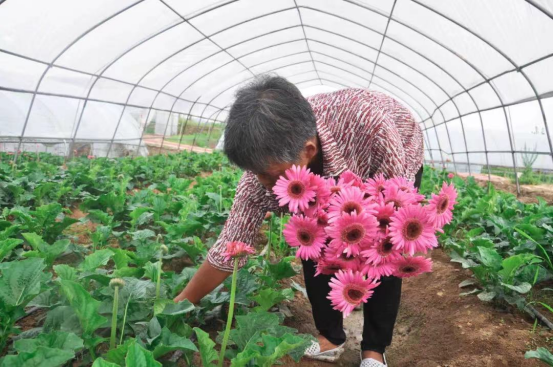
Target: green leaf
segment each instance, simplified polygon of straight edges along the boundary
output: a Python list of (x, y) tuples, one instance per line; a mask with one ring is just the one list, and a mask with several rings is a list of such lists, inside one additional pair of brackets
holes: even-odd
[(75, 281), (77, 280), (77, 270), (74, 268), (68, 265), (64, 264), (59, 264), (61, 265), (55, 265), (53, 268), (55, 272), (62, 280)]
[(160, 367), (163, 365), (154, 359), (152, 352), (145, 349), (136, 342), (135, 342), (129, 346), (127, 354), (125, 361), (127, 367)]
[(256, 366), (266, 367), (273, 366), (277, 361), (288, 353), (302, 346), (306, 346), (306, 340), (298, 336), (286, 334), (281, 337), (276, 337), (269, 335), (262, 335), (262, 345), (254, 344), (250, 344), (247, 349), (239, 353), (231, 362), (231, 366), (236, 367), (246, 366), (252, 360), (254, 360)]
[(485, 301), (487, 302), (492, 300), (496, 295), (497, 294), (493, 291), (487, 291), (480, 293), (477, 295), (480, 300)]
[(185, 314), (195, 309), (195, 305), (187, 300), (180, 301), (182, 302), (175, 303), (171, 300), (166, 300), (168, 301), (164, 306), (162, 310), (157, 314), (160, 316), (175, 316)]
[(291, 288), (286, 289), (277, 290), (270, 288), (265, 288), (259, 292), (259, 294), (251, 298), (251, 299), (255, 301), (260, 305), (253, 310), (255, 311), (267, 311), (273, 306), (285, 300), (289, 300), (293, 298), (294, 294)]
[(239, 350), (243, 350), (251, 341), (256, 341), (260, 337), (261, 333), (266, 332), (279, 325), (279, 320), (277, 315), (266, 312), (257, 312), (255, 313), (250, 313), (245, 316), (236, 316), (236, 328), (230, 331), (230, 339), (237, 345)]
[[(39, 258), (13, 262), (10, 263), (9, 267), (3, 270), (3, 275), (0, 281), (0, 299), (6, 304), (12, 306), (23, 306), (41, 292), (41, 281), (46, 275), (42, 272), (45, 267), (44, 260)], [(50, 277), (52, 275), (46, 274)]]
[(13, 239), (9, 238), (11, 239), (0, 240), (0, 262), (18, 245), (22, 244), (24, 240), (18, 239)]
[(275, 264), (268, 264), (268, 268), (271, 275), (274, 280), (277, 281), (295, 276), (297, 274), (292, 267), (289, 261), (285, 260), (281, 260), (281, 261)]
[(501, 269), (501, 263), (503, 259), (495, 249), (479, 246), (477, 248), (479, 252), (483, 265), (496, 271)]
[(60, 282), (61, 288), (80, 321), (85, 336), (93, 336), (94, 331), (106, 323), (107, 319), (98, 313), (98, 309), (101, 303), (90, 296), (90, 295), (80, 284), (70, 281), (62, 280)]
[(531, 284), (527, 282), (524, 282), (520, 284), (515, 286), (515, 285), (508, 284), (504, 283), (501, 283), (501, 285), (508, 288), (521, 294), (524, 294), (530, 291), (532, 287), (532, 285)]
[(162, 328), (160, 338), (153, 350), (153, 354), (156, 359), (170, 352), (178, 350), (184, 350), (197, 351), (197, 349), (193, 342), (190, 339), (183, 337), (171, 332), (166, 326)]
[(40, 257), (45, 259), (47, 265), (51, 265), (58, 256), (65, 252), (71, 242), (68, 239), (56, 241), (54, 244), (50, 245), (46, 242), (38, 235), (34, 233), (24, 233), (23, 236), (29, 243), (34, 250), (34, 252), (23, 253), (24, 256), (29, 257)]
[(463, 281), (459, 284), (459, 288), (462, 288), (468, 286), (473, 285), (477, 282), (476, 281), (472, 279), (468, 279)]
[(83, 340), (73, 333), (70, 333), (62, 331), (53, 331), (47, 334), (39, 334), (35, 339), (22, 339), (14, 341), (14, 348), (20, 353), (24, 352), (27, 353), (34, 353), (40, 346), (64, 350), (75, 351), (79, 350), (83, 348)]
[(92, 367), (121, 367), (121, 366), (103, 359), (104, 358), (98, 358), (93, 362)]
[(70, 360), (74, 358), (74, 352), (66, 350), (51, 348), (40, 346), (37, 350), (31, 353), (21, 353), (17, 355), (7, 355), (2, 361), (2, 366), (7, 367), (54, 367), (61, 366)]
[(545, 348), (541, 347), (534, 351), (529, 351), (525, 353), (525, 358), (528, 359), (536, 358), (549, 365), (549, 366), (553, 366), (553, 354)]
[(526, 253), (512, 256), (507, 258), (502, 261), (502, 269), (498, 273), (504, 282), (509, 283), (514, 277), (518, 269), (527, 264), (540, 263), (541, 259), (533, 254)]
[(198, 341), (199, 349), (201, 358), (202, 366), (207, 367), (212, 367), (217, 366), (212, 362), (217, 361), (218, 357), (217, 351), (214, 348), (215, 344), (210, 338), (208, 334), (196, 326), (193, 330), (195, 331)]
[(118, 346), (114, 349), (108, 351), (105, 356), (108, 361), (121, 366), (125, 366), (125, 358), (130, 346), (136, 343), (136, 340), (133, 338), (125, 340), (123, 344)]
[(87, 256), (83, 262), (79, 265), (79, 269), (86, 271), (94, 271), (101, 266), (105, 266), (113, 255), (113, 252), (109, 249), (103, 249), (95, 252)]

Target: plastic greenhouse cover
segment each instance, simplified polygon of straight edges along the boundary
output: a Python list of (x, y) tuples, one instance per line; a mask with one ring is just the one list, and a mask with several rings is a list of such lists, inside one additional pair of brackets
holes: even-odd
[(36, 140), (60, 143), (59, 154), (65, 154), (73, 142), (93, 142), (96, 153), (107, 154), (113, 141), (130, 147), (143, 144), (142, 135), (152, 133), (146, 128), (154, 120), (153, 133), (161, 136), (174, 134), (180, 118), (191, 118), (204, 124), (212, 124), (214, 119), (223, 124), (237, 89), (261, 73), (278, 73), (296, 84), (306, 96), (351, 87), (378, 90), (398, 99), (412, 111), (424, 131), (427, 160), (453, 160), (465, 169), (477, 170), (479, 165), (522, 165), (521, 155), (534, 151), (540, 154), (533, 168), (553, 170), (553, 79), (550, 71), (553, 66), (553, 0), (279, 0), (267, 1), (245, 0), (122, 0), (118, 1), (98, 0), (0, 0), (0, 138), (3, 150), (22, 148)]

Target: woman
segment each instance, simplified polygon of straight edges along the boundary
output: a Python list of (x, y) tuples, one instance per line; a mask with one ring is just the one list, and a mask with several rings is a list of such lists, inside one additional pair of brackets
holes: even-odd
[[(365, 179), (381, 173), (388, 177), (403, 176), (419, 185), (424, 157), (422, 132), (409, 111), (395, 100), (381, 93), (360, 89), (347, 89), (316, 95), (306, 99), (295, 86), (282, 77), (266, 75), (258, 78), (238, 91), (225, 128), (224, 152), (232, 162), (245, 171), (239, 183), (231, 212), (218, 240), (209, 251), (207, 259), (184, 290), (176, 297), (175, 302), (186, 299), (196, 304), (232, 273), (233, 265), (224, 261), (223, 253), (227, 242), (238, 241), (253, 244), (266, 212), (280, 210), (272, 189), (279, 177), (294, 164), (308, 167), (313, 173), (328, 177), (337, 176), (348, 169)], [(361, 366), (385, 366), (384, 351), (391, 342), (401, 294), (401, 279), (392, 276), (383, 278), (364, 308), (364, 323)], [(306, 288), (312, 307), (315, 324), (319, 332), (318, 340), (305, 353), (311, 358), (328, 361), (336, 361), (342, 352), (346, 337), (343, 328), (343, 318), (341, 312), (334, 310), (327, 298), (330, 277), (322, 275), (315, 277), (315, 264), (311, 261), (303, 261)]]

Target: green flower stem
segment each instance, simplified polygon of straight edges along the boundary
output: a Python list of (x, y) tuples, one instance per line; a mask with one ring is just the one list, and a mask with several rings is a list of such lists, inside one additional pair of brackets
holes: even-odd
[(128, 298), (125, 308), (123, 320), (121, 335), (119, 343), (119, 345), (121, 345), (123, 341), (125, 327), (127, 316), (128, 307), (132, 296), (132, 293), (131, 293)]
[(117, 322), (118, 302), (119, 286), (115, 286), (114, 291), (113, 307), (112, 314), (111, 336), (110, 341), (110, 349), (114, 349), (116, 345), (116, 338)]
[(162, 253), (160, 253), (159, 260), (158, 270), (157, 274), (156, 291), (156, 299), (158, 299), (160, 294), (161, 279), (162, 265)]
[(236, 289), (239, 258), (235, 258), (234, 264), (234, 268), (232, 277), (231, 292), (229, 310), (228, 314), (226, 327), (221, 347), (219, 359), (219, 367), (223, 366), (224, 359), (226, 347), (228, 342), (230, 332), (233, 318)]

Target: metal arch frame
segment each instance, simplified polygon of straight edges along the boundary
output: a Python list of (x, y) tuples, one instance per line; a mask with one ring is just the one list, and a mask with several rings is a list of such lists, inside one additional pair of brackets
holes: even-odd
[(387, 18), (387, 21), (385, 29), (383, 34), (382, 37), (381, 43), (375, 60), (371, 77), (371, 79), (367, 88), (370, 89), (376, 68), (378, 65), (379, 56), (380, 56), (384, 42), (385, 42), (386, 36), (391, 19), (397, 3), (397, 0), (393, 0), (393, 4), (389, 14)]
[[(467, 61), (461, 58), (451, 50), (442, 44), (433, 39), (426, 35), (414, 29), (410, 26), (404, 24), (394, 19), (397, 22), (407, 27), (413, 31), (420, 34), (448, 51), (464, 62), (477, 72), (485, 82), (487, 79), (480, 71)], [(341, 17), (317, 9), (301, 6), (304, 8), (306, 8), (340, 18), (344, 20), (352, 23), (357, 24), (372, 31), (376, 33), (381, 34), (381, 33), (363, 25), (361, 25), (348, 19)], [(388, 36), (385, 36), (390, 39), (413, 51), (415, 51), (402, 43), (395, 40)], [(379, 12), (375, 11), (372, 9), (361, 6), (363, 8), (377, 13), (383, 15)], [(513, 162), (515, 171), (516, 171), (516, 165), (515, 161)], [(471, 160), (467, 155), (467, 161)], [(456, 81), (459, 84), (464, 88), (463, 85)], [(497, 95), (497, 92), (494, 88), (494, 91)], [(466, 138), (465, 140), (465, 147), (466, 145)], [(354, 4), (359, 6), (359, 4)], [(476, 104), (474, 105), (478, 108)], [(464, 125), (463, 130), (464, 132)], [(438, 140), (439, 142), (439, 137)]]
[[(427, 36), (423, 34), (426, 37), (435, 42), (437, 42), (433, 40)], [(21, 137), (20, 136), (21, 140), (23, 137), (23, 133)], [(494, 90), (496, 93), (497, 95), (497, 92), (494, 88)], [(537, 97), (539, 101), (539, 96), (537, 96)], [(478, 106), (475, 104), (477, 108), (478, 110)], [(28, 113), (27, 117), (28, 119), (28, 115), (29, 115)], [(416, 98), (415, 101), (417, 101)], [(360, 4), (355, 4), (358, 5)], [(541, 105), (541, 100), (540, 103)]]
[(319, 78), (321, 86), (323, 84), (321, 80), (313, 58), (309, 44), (307, 40), (307, 38), (304, 26), (302, 17), (301, 12), (297, 4), (297, 0), (293, 0), (296, 9), (299, 17), (302, 30), (307, 48), (308, 52), (309, 52), (313, 67), (316, 73)]
[[(551, 156), (553, 161), (553, 144), (549, 130), (547, 120), (541, 100), (541, 99), (533, 83), (522, 69), (507, 55), (501, 50), (486, 39), (462, 24), (444, 15), (436, 10), (429, 7), (421, 3), (417, 0), (411, 0), (416, 4), (425, 8), (441, 16), (455, 24), (479, 39), (480, 40), (485, 43), (499, 54), (511, 64), (517, 71), (521, 73), (529, 85), (532, 89), (539, 104), (550, 148)], [(530, 2), (530, 4), (535, 6), (535, 3)], [(540, 7), (539, 10), (544, 11)]]
[[(453, 55), (466, 64), (479, 74), (483, 80), (487, 79), (481, 71), (477, 67), (467, 60), (461, 57), (447, 46), (438, 41), (413, 27), (395, 19), (391, 19), (405, 27), (413, 31), (446, 50)], [(514, 153), (512, 154), (513, 162), (513, 168), (515, 175), (517, 190), (517, 194), (520, 194), (520, 187), (519, 185), (516, 167), (516, 159)], [(381, 12), (360, 4), (355, 3), (350, 0), (343, 0), (362, 8), (382, 15)], [(507, 128), (509, 132), (509, 137), (512, 151), (513, 149), (512, 140), (510, 128), (505, 107), (503, 107), (506, 123)], [(498, 98), (502, 105), (504, 105), (503, 101), (501, 97), (494, 86), (488, 81), (487, 82), (490, 86)], [(453, 22), (451, 19), (440, 14), (441, 16), (450, 21)], [(470, 163), (468, 153), (467, 158), (469, 166), (470, 168)], [(463, 123), (461, 119), (461, 123), (464, 131)], [(392, 38), (388, 37), (389, 38), (393, 40)], [(466, 139), (465, 144), (466, 146)]]
[(66, 46), (63, 49), (48, 65), (43, 72), (41, 76), (38, 81), (36, 86), (28, 108), (25, 120), (20, 137), (20, 141), (17, 149), (14, 154), (14, 158), (13, 160), (15, 165), (17, 161), (18, 155), (27, 126), (32, 108), (34, 104), (38, 90), (45, 76), (52, 66), (64, 53), (81, 39), (98, 27), (119, 15), (123, 13), (127, 10), (141, 3), (146, 0), (137, 0), (137, 1), (127, 6), (106, 18), (101, 21), (81, 34)]
[[(429, 96), (417, 86), (397, 73), (385, 67), (379, 66), (383, 69), (391, 73), (413, 87), (421, 93), (435, 105), (437, 105), (431, 97)], [(251, 78), (239, 82), (223, 90), (216, 95), (209, 101), (204, 109), (204, 112), (209, 104), (210, 106), (214, 100), (229, 90), (246, 82)], [(363, 77), (352, 72), (331, 64), (318, 60), (317, 62), (343, 71), (364, 80), (369, 81)], [(329, 56), (319, 52), (314, 52), (336, 60), (353, 66), (371, 75), (371, 83), (373, 74), (359, 67), (335, 57)], [(257, 64), (251, 67), (271, 62), (278, 59), (288, 57), (294, 55), (301, 54), (307, 52), (301, 52), (279, 57)], [(409, 94), (380, 76), (377, 77), (390, 84), (407, 95), (416, 102), (418, 102), (418, 100), (410, 96)], [(303, 62), (293, 63), (264, 72), (269, 72), (295, 65), (309, 62), (308, 60)], [(361, 56), (344, 49), (339, 48), (329, 44), (329, 46), (357, 56), (366, 60), (372, 63), (373, 62)], [(446, 126), (450, 147), (452, 147), (449, 132)], [(429, 113), (423, 105), (420, 105), (426, 112), (429, 116)], [(439, 146), (440, 146), (439, 139), (436, 132), (436, 138)], [(455, 158), (452, 156), (455, 168), (456, 168)], [(442, 91), (448, 96), (447, 92), (444, 90)], [(442, 117), (445, 121), (445, 118), (442, 113)], [(435, 84), (435, 82), (430, 79), (429, 80)], [(436, 84), (440, 90), (440, 86)], [(460, 114), (459, 110), (457, 109), (458, 113)]]
[[(59, 69), (65, 70), (86, 76), (94, 78), (101, 78), (107, 80), (113, 81), (121, 84), (128, 85), (132, 87), (138, 87), (147, 90), (155, 92), (159, 92), (159, 90), (144, 85), (140, 85), (136, 83), (133, 83), (99, 74), (91, 73), (64, 66), (57, 64), (52, 64), (52, 67)], [(36, 63), (48, 66), (50, 64), (44, 61), (32, 58), (26, 56), (2, 49), (0, 49), (0, 53), (4, 53), (19, 58), (35, 62)], [(167, 95), (168, 97), (177, 98), (176, 96), (171, 94), (167, 92), (162, 91), (161, 94)], [(49, 92), (37, 92), (37, 94), (44, 94)], [(192, 101), (184, 99), (180, 99), (186, 102), (192, 102)], [(24, 93), (32, 93), (32, 91), (27, 91)], [(80, 97), (78, 96), (70, 96), (73, 97)], [(7, 88), (5, 87), (0, 87), (1, 88)]]

